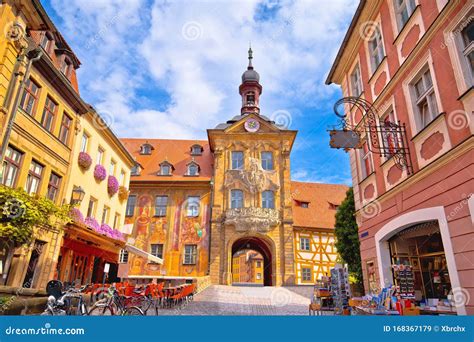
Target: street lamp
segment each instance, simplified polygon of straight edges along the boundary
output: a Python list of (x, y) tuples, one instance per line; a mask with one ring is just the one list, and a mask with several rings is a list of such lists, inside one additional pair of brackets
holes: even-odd
[(80, 186), (74, 186), (73, 191), (72, 189), (71, 204), (80, 204), (84, 198), (85, 192)]

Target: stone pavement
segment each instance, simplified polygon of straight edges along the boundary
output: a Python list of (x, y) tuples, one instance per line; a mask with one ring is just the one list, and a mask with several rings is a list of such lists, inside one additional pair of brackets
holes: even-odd
[(211, 285), (203, 291), (195, 296), (194, 300), (182, 308), (160, 309), (159, 315), (308, 315), (308, 307), (312, 291), (312, 287), (268, 287)]

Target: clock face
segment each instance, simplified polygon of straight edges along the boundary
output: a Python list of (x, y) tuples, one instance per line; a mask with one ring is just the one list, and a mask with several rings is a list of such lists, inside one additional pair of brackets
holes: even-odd
[(245, 126), (246, 131), (251, 132), (256, 132), (259, 130), (260, 126), (260, 122), (254, 119), (248, 119), (245, 123), (244, 128)]

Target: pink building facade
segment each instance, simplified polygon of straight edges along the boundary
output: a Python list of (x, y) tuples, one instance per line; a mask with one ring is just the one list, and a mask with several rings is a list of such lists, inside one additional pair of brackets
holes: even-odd
[[(457, 314), (474, 314), (474, 172), (474, 87), (474, 6), (472, 1), (422, 0), (373, 0), (361, 1), (327, 79), (328, 84), (335, 83), (342, 87), (343, 95), (359, 97), (368, 101), (376, 108), (380, 127), (390, 122), (406, 124), (406, 139), (412, 169), (398, 167), (393, 157), (370, 152), (371, 138), (362, 134), (362, 145), (349, 151), (361, 245), (361, 254), (365, 288), (367, 292), (393, 285), (402, 285), (419, 301), (448, 299), (455, 304)], [(413, 273), (413, 283), (403, 284), (397, 276), (399, 265), (409, 265)], [(346, 106), (345, 111), (351, 125), (360, 124), (363, 113), (354, 107)], [(397, 151), (398, 141), (384, 141)], [(379, 132), (378, 140), (388, 139)]]

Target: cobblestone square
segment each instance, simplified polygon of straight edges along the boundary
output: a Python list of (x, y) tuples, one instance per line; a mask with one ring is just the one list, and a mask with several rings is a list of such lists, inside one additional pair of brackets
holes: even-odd
[(235, 286), (213, 285), (195, 296), (194, 300), (186, 305), (169, 309), (161, 309), (158, 315), (308, 315), (308, 306), (310, 302), (311, 287), (298, 288), (294, 287), (279, 287)]

